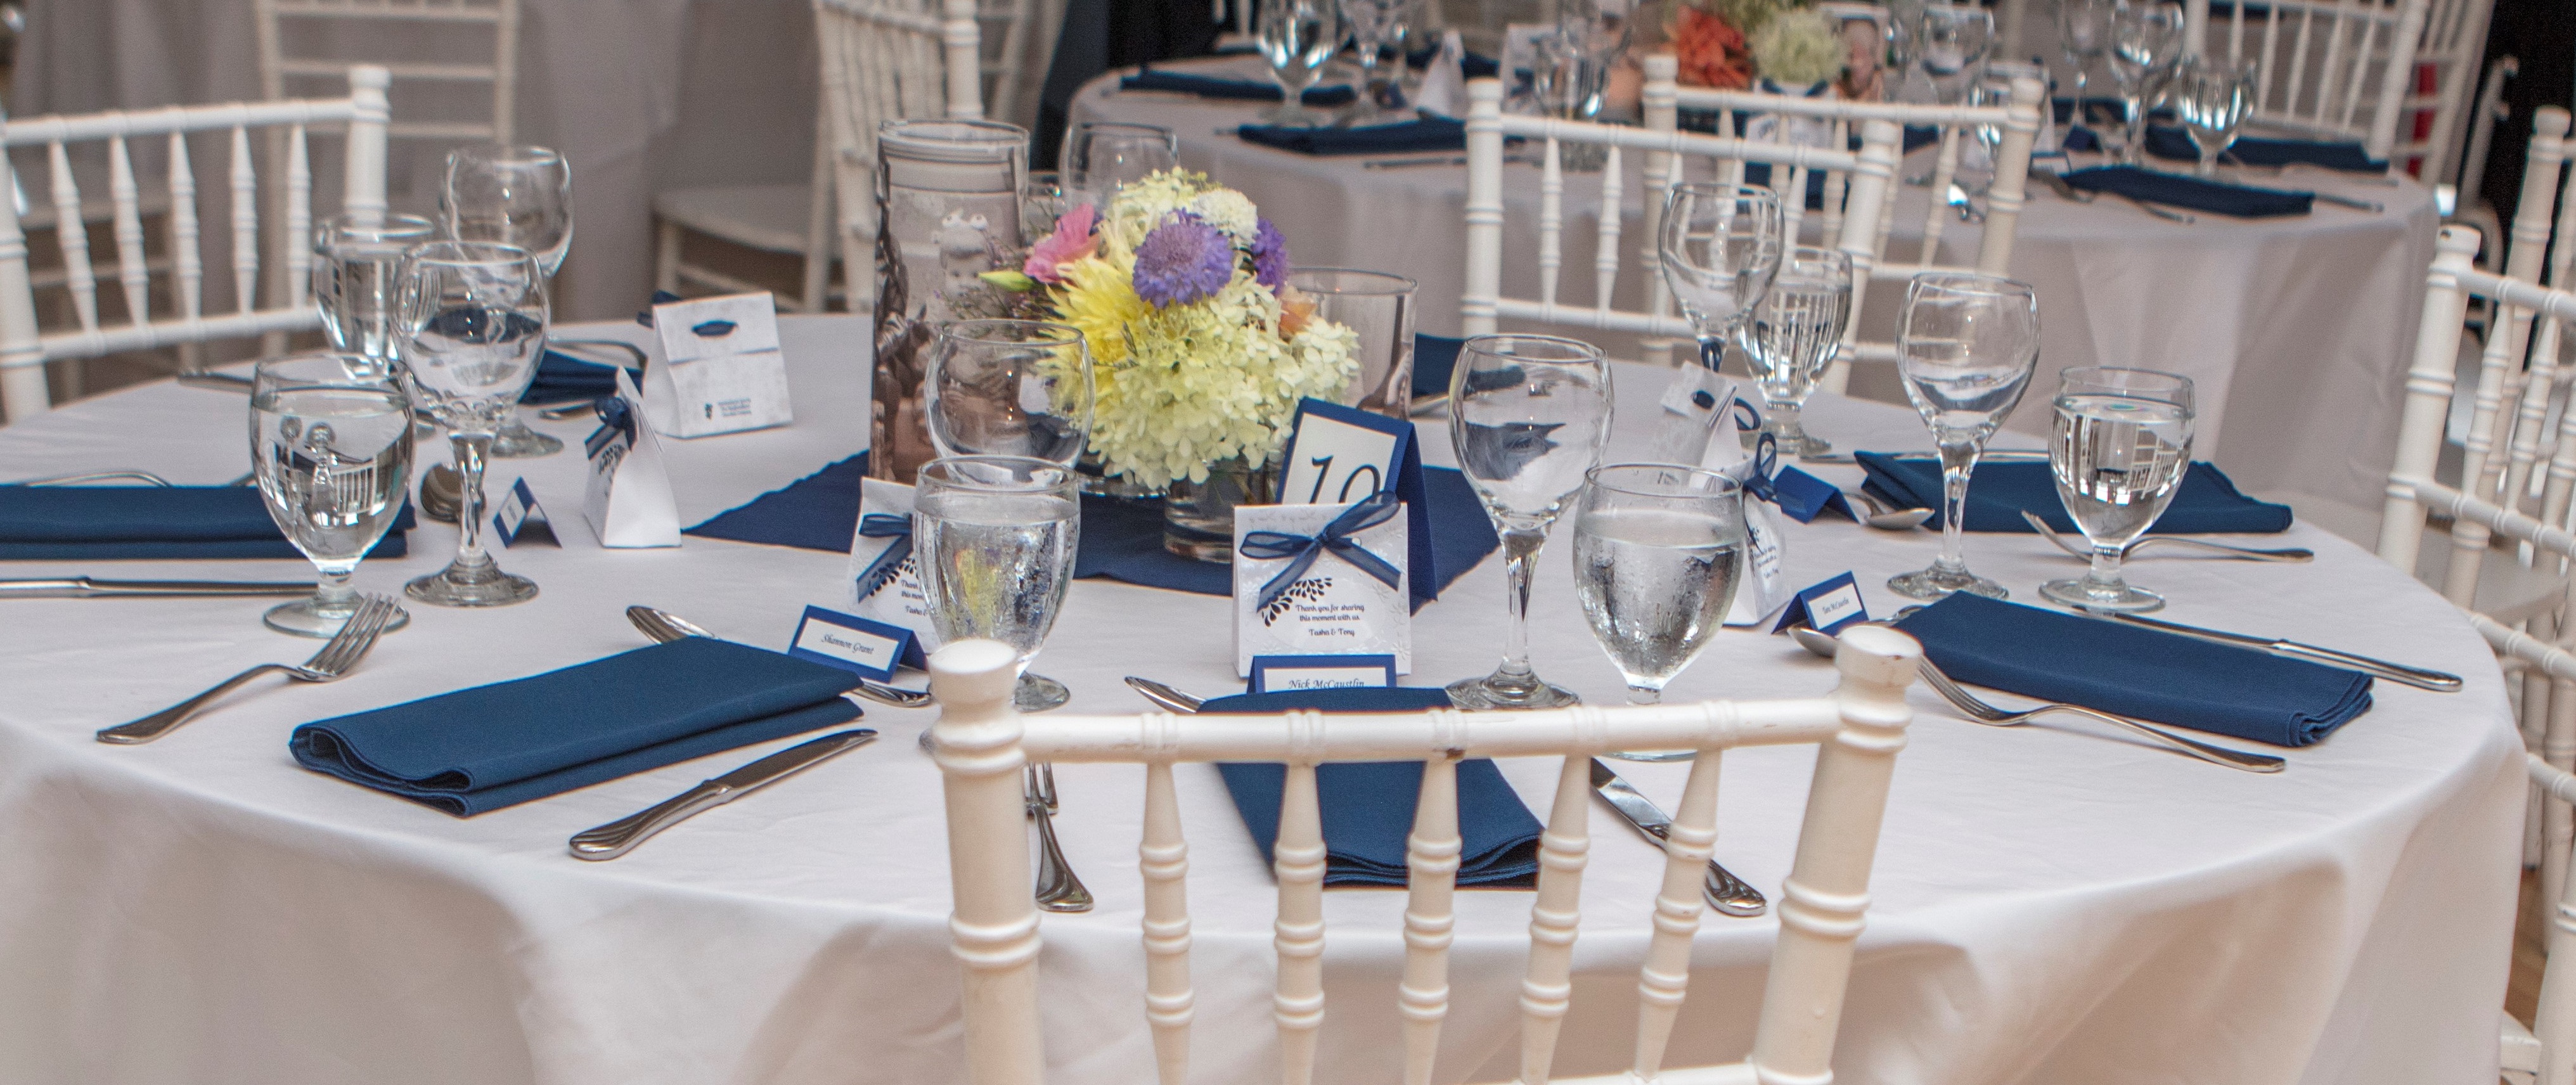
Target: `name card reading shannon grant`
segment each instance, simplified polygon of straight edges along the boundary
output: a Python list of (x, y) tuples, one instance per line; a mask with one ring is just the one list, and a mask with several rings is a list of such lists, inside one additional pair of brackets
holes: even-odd
[(802, 615), (787, 654), (836, 667), (879, 681), (891, 680), (911, 640), (910, 630), (809, 605)]
[(1235, 524), (1236, 559), (1232, 564), (1237, 675), (1249, 677), (1255, 656), (1392, 655), (1398, 673), (1410, 672), (1408, 552), (1408, 509), (1389, 492), (1381, 491), (1365, 502), (1327, 505), (1298, 504), (1238, 507)]

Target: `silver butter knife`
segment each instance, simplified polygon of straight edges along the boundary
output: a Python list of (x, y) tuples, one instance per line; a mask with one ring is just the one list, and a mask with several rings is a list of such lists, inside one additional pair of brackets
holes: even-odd
[(733, 771), (705, 781), (675, 797), (633, 815), (573, 835), (568, 844), (574, 857), (594, 861), (618, 858), (658, 832), (707, 809), (728, 803), (758, 788), (873, 740), (878, 732), (863, 728), (833, 733), (769, 755)]
[(266, 582), (125, 580), (73, 577), (48, 579), (0, 579), (0, 599), (23, 598), (172, 597), (187, 596), (298, 596), (313, 594), (313, 582)]
[[(1672, 819), (1654, 803), (1621, 778), (1600, 759), (1591, 759), (1591, 782), (1597, 794), (1639, 832), (1660, 845), (1667, 840)], [(1767, 911), (1767, 900), (1764, 895), (1711, 859), (1703, 888), (1704, 897), (1721, 914), (1737, 917), (1758, 917)]]
[(2140, 616), (2079, 606), (2075, 609), (2093, 617), (2121, 622), (2218, 643), (2254, 648), (2275, 654), (2344, 669), (2356, 670), (2406, 685), (2439, 692), (2457, 692), (2464, 684), (2458, 675), (2409, 666), (2296, 641), (2226, 632)]

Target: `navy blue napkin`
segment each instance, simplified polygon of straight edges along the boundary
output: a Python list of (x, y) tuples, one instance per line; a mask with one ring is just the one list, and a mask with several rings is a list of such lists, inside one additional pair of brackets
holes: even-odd
[(861, 502), (861, 481), (866, 475), (868, 454), (863, 451), (797, 481), (684, 530), (686, 535), (845, 553), (851, 549)]
[(1923, 642), (1928, 659), (1957, 682), (2280, 746), (2314, 744), (2371, 707), (2371, 676), (2097, 618), (2024, 606), (1958, 593), (1897, 622), (1896, 627)]
[(1412, 373), (1412, 395), (1418, 396), (1447, 394), (1452, 374), (1465, 340), (1461, 338), (1422, 333), (1416, 333)]
[[(1499, 63), (1492, 58), (1469, 51), (1462, 55), (1459, 62), (1462, 74), (1466, 79), (1491, 78), (1499, 74)], [(1426, 70), (1439, 53), (1435, 46), (1414, 51), (1406, 56), (1407, 67)]]
[(700, 756), (832, 726), (859, 716), (859, 708), (838, 695), (860, 683), (850, 672), (750, 646), (695, 636), (509, 682), (478, 687), (298, 726), (290, 737), (290, 752), (306, 768), (463, 817), (548, 796)]
[[(2245, 497), (2222, 472), (2207, 462), (2191, 463), (2175, 496), (2151, 529), (2166, 534), (2239, 533), (2275, 533), (2287, 530), (2294, 519), (2290, 508)], [(2049, 463), (2027, 462), (1981, 462), (1974, 470), (1968, 493), (1966, 531), (2031, 533), (2020, 513), (2025, 509), (2038, 514), (2060, 533), (2079, 530), (2063, 508)], [(1854, 457), (1867, 474), (1864, 490), (1899, 507), (1932, 509), (1935, 517), (1928, 526), (1941, 528), (1943, 489), (1938, 461), (1860, 452)]]
[(2056, 97), (2052, 99), (2052, 113), (2055, 123), (2084, 123), (2097, 116), (2108, 115), (2105, 119), (2117, 121), (2124, 117), (2124, 103), (2118, 98), (2095, 96), (2087, 96), (2083, 101), (2086, 117), (2080, 118), (2075, 117), (2076, 101), (2071, 97)]
[[(1407, 882), (1406, 841), (1414, 820), (1422, 768), (1420, 762), (1329, 763), (1317, 767), (1317, 791), (1328, 856), (1324, 886), (1402, 887)], [(1457, 770), (1460, 831), (1463, 847), (1457, 885), (1493, 888), (1534, 888), (1538, 841), (1543, 828), (1487, 758), (1461, 761)], [(1406, 712), (1451, 706), (1445, 691), (1434, 688), (1348, 688), (1223, 697), (1207, 701), (1200, 714), (1264, 714), (1305, 707), (1328, 712)], [(1285, 778), (1285, 767), (1276, 763), (1225, 763), (1217, 765), (1246, 827), (1267, 860), (1272, 854)]]
[[(2342, 171), (2385, 173), (2390, 163), (2369, 158), (2361, 144), (2353, 141), (2320, 141), (2239, 137), (2227, 148), (2226, 157), (2247, 166), (2314, 165)], [(2184, 128), (2151, 124), (2146, 135), (2146, 151), (2156, 158), (2197, 162), (2200, 153)]]
[[(277, 527), (256, 488), (224, 486), (145, 487), (141, 486), (37, 487), (0, 484), (0, 560), (64, 560), (303, 559)], [(407, 504), (370, 557), (399, 557), (406, 553), (404, 533), (415, 521)]]
[(1337, 155), (1412, 152), (1462, 151), (1466, 148), (1464, 121), (1426, 116), (1416, 120), (1377, 125), (1342, 128), (1316, 128), (1244, 125), (1236, 130), (1242, 140), (1313, 155)]
[(2067, 172), (2063, 176), (2067, 183), (2080, 190), (2112, 193), (2163, 205), (2242, 218), (2277, 217), (2310, 214), (2314, 200), (2313, 193), (2238, 185), (2129, 166), (2101, 166)]
[(548, 349), (542, 355), (538, 369), (527, 390), (519, 399), (524, 404), (553, 404), (600, 398), (616, 394), (615, 375), (620, 367), (580, 359)]
[[(1186, 93), (1208, 98), (1278, 102), (1284, 98), (1282, 90), (1273, 82), (1153, 70), (1147, 67), (1135, 75), (1121, 77), (1120, 90), (1164, 91)], [(1327, 107), (1344, 105), (1357, 99), (1355, 90), (1347, 85), (1309, 87), (1300, 96), (1304, 105)]]

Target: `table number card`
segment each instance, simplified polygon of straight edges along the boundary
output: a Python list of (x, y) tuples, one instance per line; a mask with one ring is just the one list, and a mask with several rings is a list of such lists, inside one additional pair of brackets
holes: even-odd
[(502, 548), (513, 547), (521, 538), (542, 539), (560, 547), (560, 541), (553, 532), (550, 521), (538, 503), (526, 480), (522, 477), (514, 482), (495, 509), (492, 524)]
[(926, 653), (942, 647), (913, 555), (911, 531), (915, 488), (898, 482), (863, 478), (859, 522), (855, 525), (847, 577), (853, 614), (908, 629), (914, 636), (904, 665), (926, 670)]
[(891, 681), (913, 639), (910, 630), (809, 605), (800, 619), (787, 654), (847, 670), (878, 681)]
[(1869, 619), (1853, 574), (1848, 571), (1795, 593), (1771, 632), (1777, 634), (1802, 625), (1829, 634), (1837, 634), (1846, 627)]
[(1408, 509), (1390, 493), (1381, 491), (1368, 500), (1344, 505), (1299, 504), (1239, 507), (1236, 511), (1233, 574), (1237, 674), (1249, 677), (1255, 657), (1282, 655), (1393, 655), (1397, 673), (1410, 673), (1409, 588), (1407, 573)]
[(1257, 694), (1300, 690), (1344, 688), (1391, 688), (1397, 685), (1396, 659), (1391, 655), (1266, 655), (1253, 657), (1246, 693)]
[(643, 423), (641, 399), (629, 374), (622, 369), (615, 375), (617, 395), (600, 403), (601, 426), (585, 442), (589, 470), (583, 514), (604, 548), (677, 547), (681, 542), (676, 506), (655, 432)]
[(663, 356), (646, 370), (648, 418), (657, 432), (684, 439), (777, 426), (792, 421), (789, 389), (779, 340), (773, 295), (763, 292), (680, 301), (654, 306), (653, 321)]
[(1413, 423), (1312, 398), (1301, 400), (1284, 457), (1285, 469), (1279, 491), (1282, 504), (1341, 504), (1360, 501), (1379, 491), (1391, 490), (1415, 438)]

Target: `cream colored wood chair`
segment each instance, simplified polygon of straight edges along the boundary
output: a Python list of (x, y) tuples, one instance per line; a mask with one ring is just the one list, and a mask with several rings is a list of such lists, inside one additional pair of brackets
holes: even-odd
[[(1327, 865), (1315, 781), (1320, 762), (1418, 760), (1425, 764), (1408, 851), (1405, 967), (1392, 1003), (1404, 1019), (1403, 1082), (1429, 1085), (1448, 999), (1448, 960), (1460, 843), (1455, 764), (1467, 757), (1563, 756), (1541, 852), (1522, 1005), (1520, 1083), (1549, 1082), (1558, 1029), (1570, 1003), (1570, 971), (1590, 819), (1589, 757), (1618, 748), (1696, 749), (1653, 903), (1654, 931), (1639, 974), (1639, 1025), (1630, 1073), (1566, 1080), (1566, 1084), (1826, 1082), (1857, 938), (1866, 923), (1868, 881), (1921, 648), (1897, 631), (1863, 626), (1845, 633), (1836, 691), (1811, 699), (1501, 712), (1238, 716), (1018, 716), (1011, 707), (1015, 653), (1000, 643), (973, 639), (944, 647), (930, 662), (941, 715), (933, 731), (944, 782), (954, 906), (950, 927), (963, 969), (965, 1046), (971, 1085), (1039, 1085), (1050, 1068), (1040, 1043), (1039, 914), (1033, 901), (1021, 773), (1027, 761), (1141, 763), (1145, 774), (1141, 867), (1145, 885), (1146, 1014), (1154, 1036), (1160, 1085), (1186, 1085), (1194, 1004), (1185, 877), (1188, 851), (1174, 778), (1179, 764), (1271, 760), (1287, 764), (1274, 863), (1278, 888), (1275, 1010), (1283, 1085), (1311, 1085), (1324, 1004), (1325, 932), (1321, 883)], [(1794, 865), (1779, 893), (1779, 930), (1749, 1058), (1724, 1067), (1665, 1067), (1663, 1054), (1689, 981), (1691, 943), (1703, 909), (1700, 886), (1714, 838), (1719, 761), (1729, 747), (1814, 743), (1818, 756)]]
[[(2501, 1020), (2500, 1062), (2504, 1080), (2512, 1085), (2576, 1085), (2576, 963), (2560, 968), (2545, 968), (2533, 1023), (2528, 1029), (2507, 1014)], [(2576, 776), (2535, 754), (2526, 753), (2526, 774), (2550, 810), (2564, 814), (2576, 800)], [(2561, 894), (2542, 896), (2547, 918), (2545, 945), (2547, 957), (2576, 959), (2576, 898)], [(2564, 678), (2576, 678), (2576, 657), (2557, 659), (2551, 670)]]
[[(344, 129), (344, 212), (384, 213), (389, 74), (383, 67), (360, 65), (349, 71), (350, 97), (10, 119), (0, 126), (0, 148), (43, 147), (48, 167), (46, 189), (78, 326), (52, 330), (39, 326), (25, 230), (12, 201), (0, 198), (0, 404), (11, 421), (45, 411), (49, 404), (43, 366), (48, 361), (320, 327), (319, 314), (309, 301), (310, 231), (314, 216), (307, 138), (314, 129)], [(114, 269), (129, 319), (125, 326), (103, 327), (98, 315), (97, 278), (80, 209), (84, 200), (69, 164), (73, 146), (105, 144), (117, 259)], [(231, 241), (232, 312), (206, 313), (198, 183), (188, 137), (199, 132), (228, 137), (225, 180), (206, 189), (230, 194), (225, 228)], [(144, 189), (133, 167), (132, 142), (155, 140), (167, 159), (166, 175), (154, 186), (168, 202), (169, 291), (176, 314), (154, 315), (141, 207)], [(275, 132), (285, 147), (285, 170), (262, 186), (251, 136)], [(262, 192), (282, 190), (283, 223), (274, 240), (263, 246)], [(264, 250), (286, 273), (263, 296), (259, 285)]]
[[(513, 143), (517, 50), (519, 30), (519, 0), (254, 0), (263, 95), (270, 100), (283, 100), (295, 89), (344, 80), (356, 63), (373, 63), (398, 81), (489, 86), (492, 104), (490, 120), (389, 120), (387, 138), (455, 142)], [(394, 42), (427, 27), (488, 27), (491, 47), (489, 60), (431, 62), (299, 55), (291, 50), (296, 28), (328, 28), (334, 24)]]
[[(2208, 0), (2187, 0), (2188, 26), (2201, 31), (2196, 39), (2201, 52), (2254, 66), (2257, 72), (2255, 97), (2247, 127), (2305, 138), (2359, 141), (2373, 159), (2388, 159), (2398, 150), (2400, 121), (2409, 121), (2417, 53), (2439, 48), (2443, 57), (2483, 48), (2483, 15), (2470, 19), (2473, 4), (2491, 4), (2492, 0), (2445, 0), (2444, 30), (2431, 44), (2426, 41), (2429, 0), (2268, 0), (2262, 4), (2237, 3), (2213, 26)], [(2453, 86), (2416, 102), (2448, 102), (2465, 95), (2465, 86)], [(2477, 58), (2452, 66), (2455, 79), (2475, 79)], [(2455, 137), (2456, 117), (2448, 128), (2437, 122), (2437, 140)], [(2473, 22), (2477, 39), (2462, 45)], [(2410, 148), (2419, 148), (2410, 129), (2405, 135)]]

